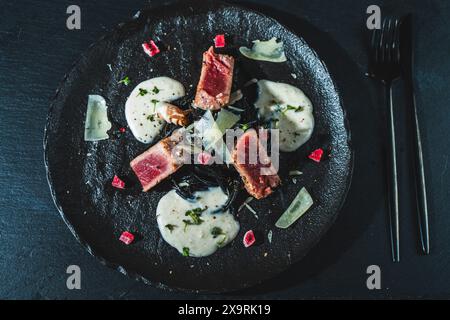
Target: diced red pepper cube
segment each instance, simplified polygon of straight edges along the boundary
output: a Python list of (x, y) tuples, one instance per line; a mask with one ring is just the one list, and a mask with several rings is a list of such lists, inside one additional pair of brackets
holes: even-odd
[(222, 35), (216, 35), (215, 40), (214, 38), (215, 46), (216, 48), (220, 48), (225, 47), (226, 42), (225, 41), (225, 35), (221, 34)]
[(120, 129), (119, 127), (119, 130), (121, 133), (125, 133), (126, 132), (126, 128), (125, 127), (121, 127)]
[(133, 234), (127, 231), (126, 231), (122, 233), (119, 239), (119, 240), (127, 245), (131, 244), (134, 240), (134, 238), (135, 238)]
[(212, 156), (210, 153), (206, 152), (202, 152), (198, 154), (197, 159), (199, 164), (205, 165), (209, 165), (211, 160)]
[(115, 175), (112, 182), (112, 186), (119, 189), (124, 189), (125, 187), (125, 182), (120, 179), (117, 175)]
[(246, 248), (250, 247), (251, 246), (256, 242), (256, 239), (253, 231), (251, 230), (250, 230), (246, 232), (243, 239), (243, 243)]
[(142, 44), (142, 46), (144, 50), (145, 53), (151, 57), (152, 57), (159, 53), (160, 51), (160, 50), (157, 46), (153, 40), (149, 40), (151, 41)]
[(319, 148), (312, 152), (308, 157), (310, 159), (318, 163), (320, 163), (324, 152), (321, 148)]

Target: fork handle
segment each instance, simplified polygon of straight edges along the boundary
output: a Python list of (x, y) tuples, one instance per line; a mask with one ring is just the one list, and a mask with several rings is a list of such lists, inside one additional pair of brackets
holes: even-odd
[(415, 160), (415, 171), (417, 198), (418, 220), (421, 244), (423, 253), (428, 255), (430, 252), (430, 240), (429, 233), (428, 210), (426, 188), (423, 156), (421, 136), (418, 115), (414, 87), (411, 79), (409, 84), (411, 97), (414, 129)]
[(396, 140), (394, 116), (392, 82), (388, 82), (386, 85), (386, 95), (388, 111), (387, 113), (388, 117), (389, 152), (389, 169), (390, 173), (389, 194), (389, 206), (390, 224), (391, 242), (392, 258), (394, 262), (400, 262), (400, 239), (399, 216), (398, 178), (396, 150)]

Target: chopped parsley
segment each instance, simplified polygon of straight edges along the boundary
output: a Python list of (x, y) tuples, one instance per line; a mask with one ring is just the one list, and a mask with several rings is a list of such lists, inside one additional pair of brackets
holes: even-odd
[(201, 213), (207, 209), (195, 208), (197, 209), (190, 210), (185, 213), (185, 217), (186, 216), (192, 217), (191, 218), (194, 224), (198, 225), (199, 224), (202, 222), (203, 222), (200, 218)]
[(187, 211), (185, 214), (185, 216), (187, 216), (191, 218), (193, 220), (183, 220), (183, 221), (185, 225), (184, 230), (186, 230), (186, 227), (189, 225), (199, 225), (204, 222), (200, 217), (201, 213), (207, 209), (205, 208), (206, 209), (196, 208), (195, 209)]
[(304, 107), (302, 106), (295, 107), (291, 105), (288, 105), (284, 108), (283, 113), (284, 113), (290, 110), (292, 110), (296, 112), (300, 112), (304, 110)]
[(183, 220), (184, 226), (184, 231), (186, 231), (187, 227), (187, 226), (191, 225), (195, 225), (196, 224), (189, 220)]
[(224, 236), (223, 237), (217, 244), (217, 245), (219, 248), (223, 246), (223, 245), (227, 239), (227, 235), (223, 232), (221, 228), (217, 227), (213, 227), (211, 231), (211, 235), (212, 234), (214, 239), (220, 236)]
[(183, 251), (182, 254), (184, 257), (188, 257), (189, 255), (189, 251), (191, 250), (187, 247), (183, 247)]
[(145, 89), (139, 88), (139, 92), (138, 96), (144, 96), (149, 92)]
[(171, 232), (178, 226), (170, 224), (169, 225), (168, 223), (165, 227)]
[(155, 119), (155, 115), (153, 114), (148, 116), (147, 115), (147, 120), (154, 121)]
[(250, 128), (250, 124), (246, 123), (247, 124), (240, 124), (239, 127), (244, 131), (248, 130)]
[(223, 235), (223, 239), (218, 242), (217, 244), (219, 248), (222, 247), (227, 239), (227, 237), (224, 233)]
[(157, 94), (161, 91), (160, 90), (158, 87), (154, 86), (153, 91), (152, 89), (153, 94)]
[(224, 234), (221, 228), (217, 227), (213, 227), (211, 231), (211, 233), (213, 236), (213, 238), (216, 238), (221, 235), (225, 235)]
[(121, 80), (117, 83), (122, 84), (123, 84), (127, 86), (131, 83), (131, 81), (127, 75), (126, 77)]
[(151, 103), (153, 103), (156, 108), (156, 104), (160, 102), (159, 100), (153, 99), (152, 98)]

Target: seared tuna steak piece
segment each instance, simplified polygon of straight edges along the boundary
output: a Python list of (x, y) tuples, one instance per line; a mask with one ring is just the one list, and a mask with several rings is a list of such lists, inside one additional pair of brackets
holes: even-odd
[(243, 180), (247, 192), (255, 198), (260, 199), (264, 198), (271, 194), (275, 188), (279, 185), (281, 181), (265, 149), (262, 145), (257, 133), (255, 129), (250, 129), (243, 134), (238, 140), (232, 154), (233, 164)]
[(130, 165), (142, 185), (144, 192), (148, 191), (157, 184), (178, 170), (183, 164), (179, 155), (175, 155), (174, 150), (175, 146), (182, 140), (182, 135), (176, 131), (174, 134), (160, 141), (142, 154), (131, 161)]
[(194, 102), (194, 106), (198, 107), (205, 110), (217, 110), (228, 104), (230, 98), (233, 76), (234, 62), (234, 58), (230, 56), (214, 53), (213, 47), (211, 47), (203, 55), (203, 63), (199, 82)]

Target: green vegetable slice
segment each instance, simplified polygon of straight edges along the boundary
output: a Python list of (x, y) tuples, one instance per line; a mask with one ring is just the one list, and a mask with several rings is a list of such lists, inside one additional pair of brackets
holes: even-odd
[(279, 228), (285, 229), (289, 227), (308, 211), (313, 204), (313, 200), (306, 188), (302, 188), (287, 210), (283, 214), (276, 223), (275, 226)]
[(199, 121), (195, 123), (196, 133), (202, 139), (205, 150), (215, 149), (216, 155), (216, 160), (220, 155), (225, 163), (232, 163), (230, 152), (229, 151), (223, 141), (223, 135), (225, 134), (226, 130), (231, 128), (239, 121), (240, 117), (232, 112), (223, 109), (218, 113), (216, 121), (213, 115), (208, 109)]
[(231, 128), (240, 120), (240, 116), (233, 113), (224, 109), (221, 109), (221, 110), (218, 114), (216, 121), (216, 124), (219, 130), (221, 131), (222, 135), (225, 134), (226, 130)]
[(106, 102), (104, 98), (98, 95), (89, 95), (88, 99), (88, 103), (86, 116), (84, 138), (85, 141), (96, 141), (105, 140), (109, 138), (107, 131), (111, 129), (112, 125), (108, 119)]
[(252, 49), (245, 47), (240, 47), (239, 50), (241, 54), (250, 59), (262, 61), (276, 62), (277, 63), (284, 62), (287, 60), (284, 52), (283, 45), (283, 41), (277, 42), (277, 38), (273, 37), (273, 38), (267, 41), (263, 41), (257, 40), (253, 41), (253, 45)]

